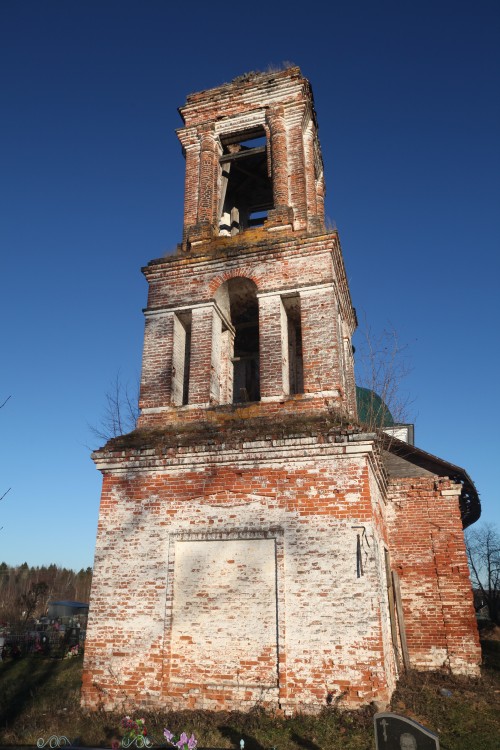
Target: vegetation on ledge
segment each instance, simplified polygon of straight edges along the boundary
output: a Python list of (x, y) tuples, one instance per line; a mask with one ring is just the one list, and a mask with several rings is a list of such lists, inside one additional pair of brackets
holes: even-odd
[[(236, 404), (207, 411), (204, 420), (180, 422), (174, 421), (157, 428), (139, 428), (127, 434), (110, 439), (107, 445), (95, 452), (116, 452), (126, 450), (144, 450), (154, 448), (160, 449), (164, 448), (195, 445), (198, 440), (206, 443), (212, 439), (217, 442), (229, 443), (233, 441), (250, 440), (282, 439), (296, 435), (313, 435), (323, 432), (360, 432), (359, 427), (353, 425), (341, 414), (335, 411), (307, 411), (279, 414), (253, 413), (249, 407)], [(225, 427), (221, 436), (221, 425)]]

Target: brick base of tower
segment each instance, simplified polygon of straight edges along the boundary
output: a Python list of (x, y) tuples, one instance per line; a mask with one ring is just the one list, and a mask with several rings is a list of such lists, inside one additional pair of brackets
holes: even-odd
[[(402, 483), (388, 488), (375, 437), (343, 428), (332, 415), (306, 414), (294, 417), (245, 419), (251, 406), (236, 409), (221, 421), (215, 408), (210, 422), (139, 432), (111, 442), (98, 460), (104, 479), (84, 668), (83, 701), (88, 708), (131, 705), (179, 709), (249, 710), (256, 705), (292, 711), (319, 711), (333, 695), (347, 707), (390, 699), (397, 678), (399, 654), (392, 641), (385, 554), (389, 550), (400, 575), (411, 667), (448, 669), (475, 674), (480, 656), (466, 571), (456, 484), (421, 478), (416, 490), (402, 492)], [(400, 525), (402, 499), (414, 509)], [(456, 531), (454, 537), (434, 531), (437, 524)], [(419, 507), (423, 496), (433, 503)]]
[[(326, 419), (295, 419), (277, 424), (273, 419), (245, 425), (243, 407), (232, 425), (208, 436), (205, 424), (195, 430), (149, 433), (149, 447), (127, 449), (126, 441), (110, 448), (100, 465), (105, 474), (95, 561), (95, 579), (85, 656), (84, 701), (86, 706), (115, 706), (126, 696), (135, 704), (181, 708), (248, 709), (257, 704), (292, 710), (317, 709), (326, 704), (327, 695), (344, 696), (348, 705), (389, 698), (396, 678), (381, 552), (384, 546), (383, 505), (377, 466), (369, 438), (348, 443)], [(358, 572), (357, 537), (364, 530), (361, 548), (363, 575)]]

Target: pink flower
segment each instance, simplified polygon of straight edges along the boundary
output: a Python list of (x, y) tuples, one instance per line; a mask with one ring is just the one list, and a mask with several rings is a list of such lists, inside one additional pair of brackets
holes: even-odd
[(170, 742), (174, 736), (172, 732), (170, 732), (166, 727), (164, 730), (164, 736), (168, 742)]
[(185, 732), (183, 732), (180, 737), (178, 742), (174, 744), (180, 749), (178, 750), (184, 750), (184, 746), (188, 743), (188, 738)]
[(189, 739), (187, 744), (189, 750), (195, 750), (195, 749), (197, 745), (197, 741), (193, 733)]

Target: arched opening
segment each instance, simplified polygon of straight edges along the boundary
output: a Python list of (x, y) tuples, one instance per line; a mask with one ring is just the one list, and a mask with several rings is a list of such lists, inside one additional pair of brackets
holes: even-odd
[(229, 236), (234, 235), (246, 229), (263, 225), (269, 210), (273, 208), (273, 189), (268, 167), (268, 146), (264, 127), (258, 127), (242, 133), (224, 136), (221, 140), (223, 153), (220, 159), (221, 174), (220, 179), (219, 210), (219, 234)]
[(236, 277), (224, 282), (219, 288), (215, 296), (215, 300), (223, 316), (221, 323), (221, 339), (220, 395), (222, 403), (240, 403), (260, 400), (259, 353), (259, 329), (257, 287), (252, 280), (242, 277)]

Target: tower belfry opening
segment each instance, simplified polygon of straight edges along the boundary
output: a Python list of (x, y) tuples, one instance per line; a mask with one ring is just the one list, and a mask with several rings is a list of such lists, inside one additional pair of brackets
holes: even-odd
[(183, 250), (188, 251), (219, 236), (231, 237), (256, 226), (272, 231), (307, 231), (317, 233), (324, 231), (324, 172), (311, 87), (295, 67), (276, 73), (251, 75), (238, 82), (189, 96), (185, 105), (179, 109), (185, 125), (177, 131), (186, 161), (186, 197), (184, 213)]
[(219, 231), (221, 235), (235, 235), (247, 227), (262, 226), (269, 210), (273, 208), (273, 194), (269, 163), (268, 145), (264, 128), (259, 128), (239, 135), (228, 136), (221, 139), (223, 153), (220, 159), (221, 171), (219, 213), (220, 218)]
[(236, 277), (224, 282), (216, 292), (215, 300), (225, 319), (222, 325), (221, 365), (220, 369), (221, 385), (221, 403), (239, 403), (259, 401), (260, 397), (259, 362), (259, 331), (257, 290), (254, 282), (248, 278)]

